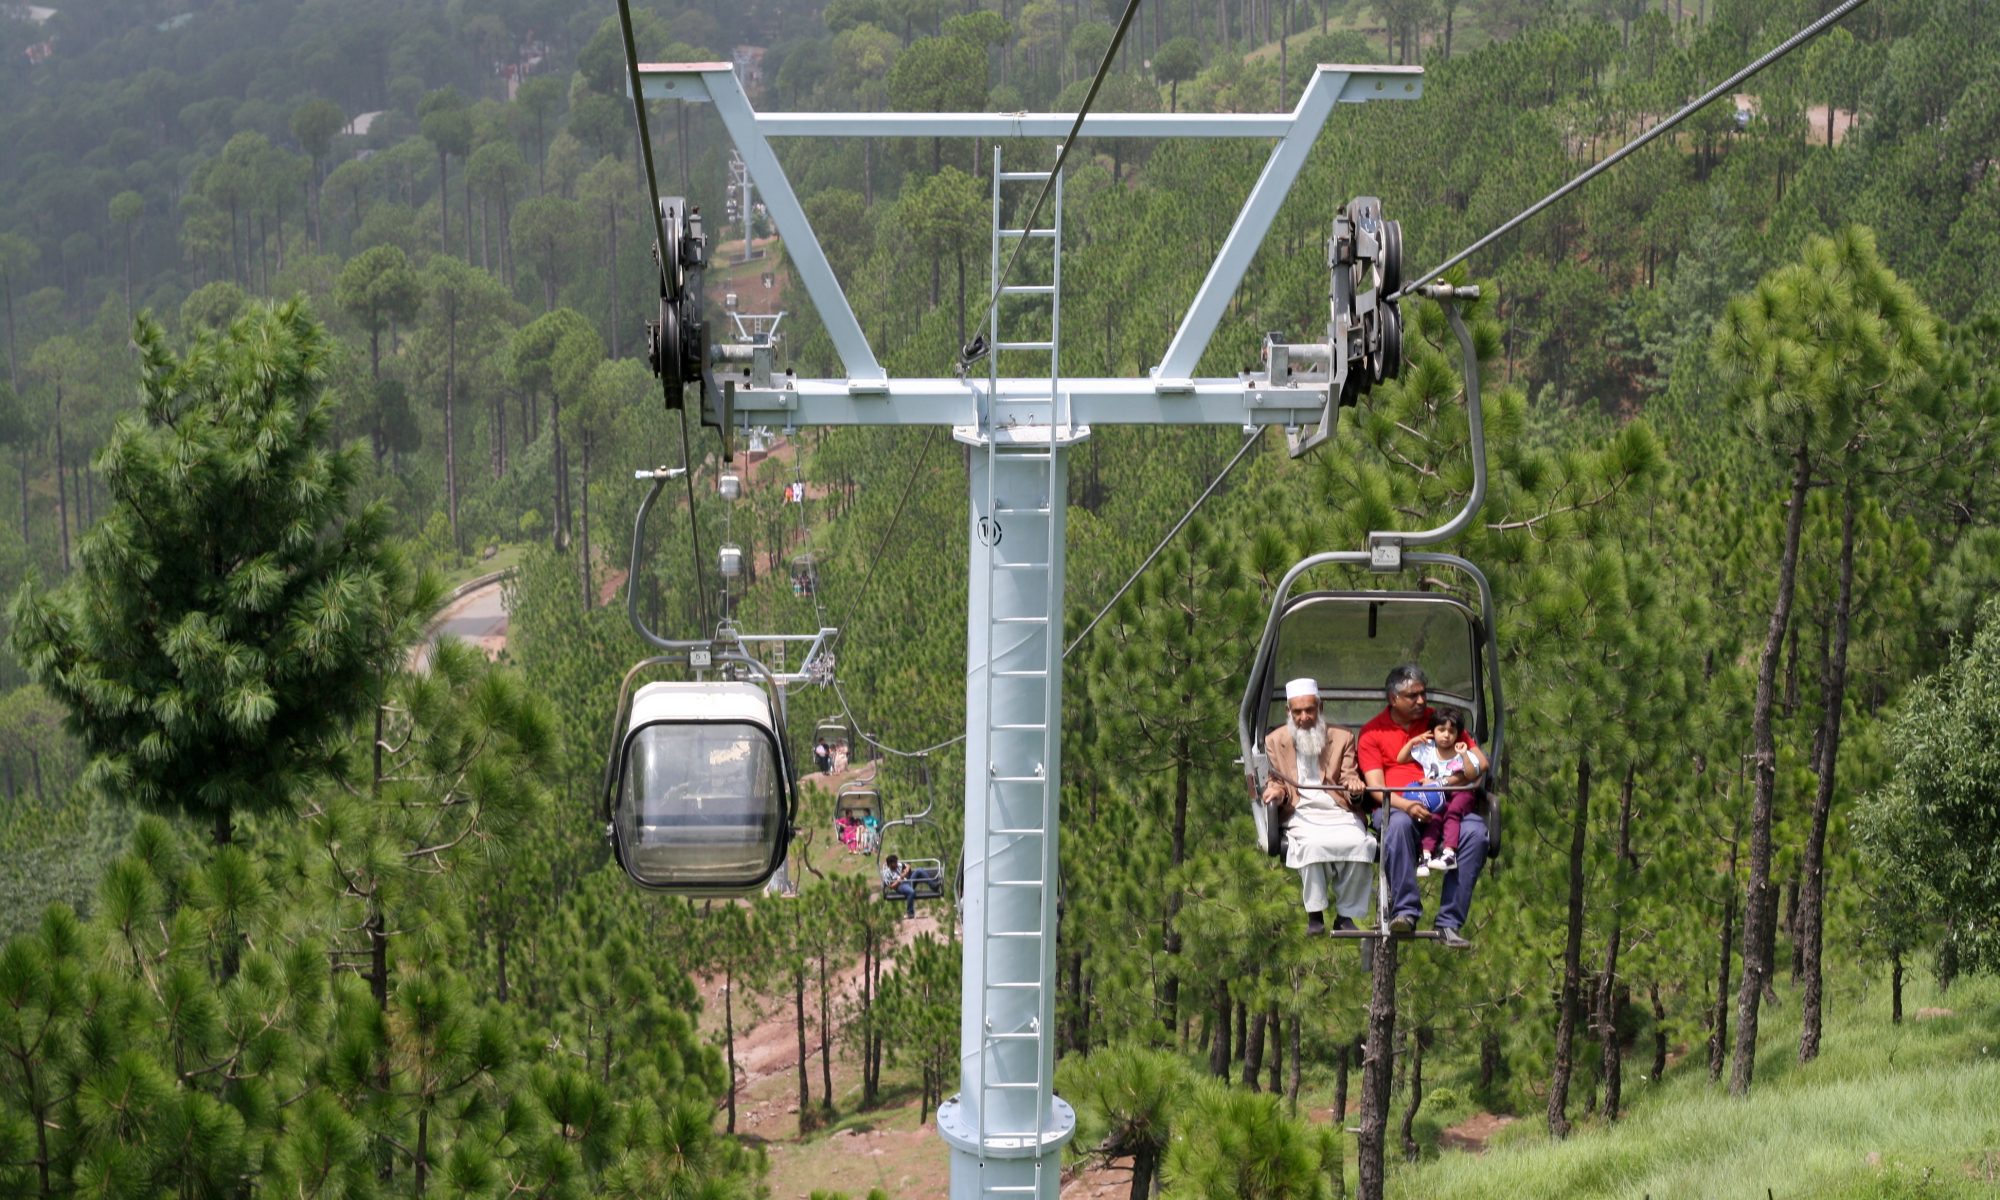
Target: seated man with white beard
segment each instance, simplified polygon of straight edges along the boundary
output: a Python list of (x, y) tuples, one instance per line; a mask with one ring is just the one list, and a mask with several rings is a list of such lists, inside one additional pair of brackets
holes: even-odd
[(1371, 904), (1373, 843), (1362, 818), (1352, 810), (1365, 797), (1365, 782), (1357, 766), (1355, 739), (1347, 730), (1320, 722), (1320, 700), (1315, 679), (1291, 679), (1285, 687), (1289, 720), (1266, 735), (1264, 746), (1270, 760), (1272, 776), (1261, 797), (1265, 804), (1290, 806), (1285, 835), (1286, 865), (1301, 872), (1308, 934), (1325, 932), (1325, 911), (1331, 897), (1337, 912), (1335, 929), (1355, 929), (1355, 919), (1366, 916)]

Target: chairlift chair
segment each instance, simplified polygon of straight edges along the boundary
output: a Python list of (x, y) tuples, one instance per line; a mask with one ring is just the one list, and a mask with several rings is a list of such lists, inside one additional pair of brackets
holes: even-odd
[(790, 578), (795, 594), (807, 597), (816, 595), (817, 575), (817, 565), (815, 555), (809, 551), (793, 556), (790, 563)]
[[(1259, 848), (1272, 858), (1284, 855), (1283, 814), (1260, 799), (1272, 773), (1262, 742), (1265, 732), (1288, 719), (1284, 691), (1287, 680), (1307, 676), (1318, 681), (1322, 720), (1355, 731), (1384, 706), (1383, 684), (1392, 667), (1417, 662), (1429, 676), (1433, 707), (1458, 707), (1490, 766), (1473, 788), (1481, 792), (1489, 860), (1498, 860), (1501, 847), (1500, 796), (1506, 780), (1505, 703), (1499, 672), (1493, 597), (1489, 582), (1476, 565), (1454, 554), (1404, 549), (1447, 541), (1469, 526), (1483, 505), (1487, 479), (1475, 344), (1454, 301), (1477, 297), (1477, 289), (1438, 284), (1417, 290), (1443, 303), (1461, 349), (1474, 477), (1473, 488), (1460, 512), (1442, 526), (1419, 532), (1373, 532), (1365, 550), (1324, 552), (1299, 561), (1280, 581), (1258, 646), (1239, 711), (1241, 761)], [(1445, 591), (1394, 589), (1293, 591), (1308, 571), (1331, 566), (1365, 569), (1382, 576), (1412, 569), (1446, 568), (1457, 575), (1464, 597)], [(1386, 910), (1388, 891), (1377, 846), (1377, 902)], [(1381, 928), (1347, 936), (1386, 937)], [(1400, 239), (1400, 229), (1383, 232), (1384, 241)]]
[[(835, 819), (845, 818), (861, 827), (865, 841), (854, 848), (864, 852), (873, 852), (879, 843), (881, 816), (881, 796), (871, 780), (849, 783), (839, 788), (835, 797)], [(878, 826), (871, 831), (866, 825), (866, 820), (874, 816)]]
[[(920, 784), (925, 803), (922, 810), (882, 822), (875, 848), (878, 880), (886, 862), (885, 848), (889, 845), (891, 830), (913, 830), (920, 826), (928, 826), (934, 831), (941, 833), (931, 815), (934, 804), (927, 767), (919, 762)], [(911, 868), (910, 880), (915, 901), (941, 900), (945, 897), (945, 882), (940, 857), (916, 858), (899, 855), (899, 861)], [(884, 882), (879, 889), (883, 900), (898, 900), (903, 899)], [(962, 867), (958, 876), (962, 887)]]

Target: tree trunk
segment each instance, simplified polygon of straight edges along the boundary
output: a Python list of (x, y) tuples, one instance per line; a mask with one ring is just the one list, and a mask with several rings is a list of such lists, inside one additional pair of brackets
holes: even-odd
[(1430, 1032), (1421, 1027), (1410, 1034), (1409, 1094), (1401, 1125), (1401, 1136), (1406, 1162), (1416, 1163), (1420, 1156), (1420, 1148), (1413, 1134), (1413, 1126), (1422, 1101), (1423, 1093), (1422, 1068), (1424, 1047)]
[(552, 434), (554, 442), (553, 482), (555, 511), (551, 520), (554, 546), (558, 551), (566, 551), (569, 544), (570, 516), (565, 465), (566, 461), (561, 430), (561, 404), (559, 392), (552, 388)]
[(1289, 1115), (1296, 1120), (1298, 1113), (1298, 1099), (1302, 1084), (1301, 1027), (1301, 1017), (1296, 1012), (1287, 1017), (1287, 1040), (1289, 1044), (1289, 1058), (1290, 1072), (1287, 1093)]
[(610, 357), (615, 360), (621, 356), (622, 315), (620, 301), (621, 288), (617, 276), (619, 253), (618, 220), (617, 216), (618, 204), (608, 205), (607, 211), (609, 246), (609, 265), (611, 312)]
[(1231, 1024), (1232, 1009), (1226, 980), (1218, 980), (1215, 985), (1214, 1009), (1212, 1019), (1213, 1027), (1210, 1051), (1210, 1070), (1213, 1077), (1227, 1079), (1230, 1060)]
[(826, 955), (823, 949), (818, 956), (819, 980), (819, 1007), (820, 1055), (822, 1072), (822, 1108), (830, 1114), (833, 1110), (830, 1056), (832, 1037)]
[(1247, 1038), (1244, 1049), (1241, 1084), (1252, 1092), (1260, 1091), (1259, 1076), (1263, 1064), (1264, 1046), (1267, 1018), (1264, 1010), (1260, 1009), (1249, 1019)]
[(1147, 1200), (1151, 1193), (1157, 1168), (1157, 1153), (1149, 1146), (1143, 1146), (1133, 1155), (1133, 1169), (1128, 1200)]
[(1821, 688), (1823, 709), (1817, 785), (1804, 857), (1800, 908), (1793, 938), (1802, 951), (1802, 1022), (1799, 1057), (1802, 1064), (1817, 1058), (1822, 1035), (1822, 948), (1824, 927), (1825, 839), (1837, 775), (1851, 626), (1857, 503), (1856, 487), (1850, 480), (1844, 495), (1838, 595), (1835, 611), (1832, 650), (1823, 669)]
[(1580, 1005), (1581, 947), (1584, 907), (1584, 859), (1591, 781), (1591, 763), (1588, 754), (1578, 754), (1577, 779), (1568, 862), (1568, 893), (1566, 937), (1553, 1066), (1547, 1108), (1547, 1121), (1551, 1134), (1558, 1138), (1566, 1137), (1572, 1127), (1565, 1113), (1573, 1065), (1573, 1046)]
[(1384, 1200), (1384, 1146), (1394, 1061), (1396, 1006), (1396, 980), (1399, 943), (1393, 937), (1376, 942), (1366, 1040), (1363, 1047), (1361, 1112), (1358, 1138), (1357, 1196), (1362, 1200)]
[(729, 1081), (726, 1097), (726, 1132), (734, 1136), (737, 1126), (737, 1069), (733, 1035), (733, 973), (725, 963), (725, 976), (723, 993), (725, 1017), (725, 1042)]
[(811, 1123), (809, 1083), (810, 1069), (810, 1057), (808, 1045), (805, 1003), (805, 971), (801, 968), (793, 972), (797, 1044), (798, 1054), (797, 1062), (799, 1127), (802, 1132), (809, 1128)]
[(1499, 1034), (1490, 1028), (1482, 1034), (1480, 1045), (1479, 1089), (1482, 1094), (1490, 1095), (1500, 1072), (1502, 1064), (1502, 1048)]
[[(1190, 781), (1192, 750), (1189, 733), (1184, 728), (1177, 736), (1175, 748), (1174, 793), (1170, 848), (1171, 877), (1177, 880), (1186, 855), (1186, 822), (1190, 797)], [(1178, 1024), (1180, 981), (1178, 973), (1178, 961), (1182, 946), (1182, 938), (1175, 926), (1183, 901), (1183, 893), (1179, 885), (1169, 886), (1163, 936), (1163, 948), (1167, 956), (1166, 975), (1162, 985), (1162, 1017), (1165, 1028), (1171, 1034)]]
[(62, 384), (59, 380), (55, 389), (54, 410), (54, 433), (56, 456), (56, 480), (58, 487), (58, 521), (64, 573), (69, 573), (72, 567), (68, 523), (68, 509), (64, 476), (65, 458), (64, 432), (62, 414), (64, 391)]
[(447, 186), (447, 155), (441, 147), (439, 151), (440, 205), (440, 237), (439, 254), (449, 254), (448, 227), (449, 208)]
[[(1620, 1114), (1622, 1083), (1622, 1045), (1617, 1026), (1621, 1001), (1617, 979), (1618, 956), (1621, 948), (1624, 898), (1621, 893), (1616, 902), (1612, 927), (1608, 938), (1601, 989), (1597, 1007), (1600, 1018), (1600, 1075), (1605, 1085), (1603, 1116), (1615, 1122)], [(1621, 785), (1616, 854), (1613, 866), (1614, 877), (1622, 883), (1630, 871), (1637, 870), (1631, 849), (1631, 832), (1636, 764), (1628, 761)]]
[(1891, 950), (1892, 1024), (1899, 1025), (1903, 1022), (1903, 995), (1904, 967), (1901, 950)]
[(588, 498), (591, 469), (592, 431), (586, 426), (582, 439), (582, 469), (583, 481), (580, 490), (581, 516), (581, 548), (583, 595), (583, 610), (588, 613), (594, 606), (594, 591), (593, 566), (590, 547)]
[[(1344, 1148), (1346, 1133), (1345, 1123), (1353, 1045), (1344, 1041), (1339, 1047), (1336, 1057), (1336, 1081), (1331, 1113), (1331, 1122), (1338, 1144)], [(1334, 1200), (1343, 1200), (1346, 1194), (1346, 1185), (1343, 1153), (1336, 1156), (1328, 1167)]]
[(1802, 444), (1794, 454), (1795, 467), (1775, 599), (1758, 672), (1752, 715), (1754, 790), (1749, 871), (1744, 904), (1743, 976), (1738, 991), (1737, 1022), (1729, 1088), (1732, 1095), (1746, 1095), (1753, 1079), (1759, 1010), (1770, 958), (1769, 935), (1774, 905), (1770, 877), (1775, 789), (1776, 757), (1773, 719), (1775, 675), (1789, 622), (1795, 590), (1797, 558), (1811, 472), (1810, 450)]
[(1719, 940), (1717, 987), (1711, 1019), (1708, 1068), (1711, 1082), (1720, 1081), (1724, 1063), (1725, 1048), (1728, 1044), (1728, 1004), (1736, 911), (1735, 873), (1737, 862), (1740, 825), (1732, 831), (1728, 878), (1725, 882), (1724, 911)]
[(1667, 1068), (1668, 1042), (1666, 1030), (1667, 1013), (1661, 998), (1658, 980), (1649, 983), (1649, 995), (1654, 1022), (1654, 1054), (1648, 1078), (1656, 1083), (1662, 1079)]
[(447, 370), (445, 380), (444, 425), (448, 518), (454, 552), (462, 554), (465, 550), (459, 531), (458, 496), (455, 445), (455, 402), (457, 298), (447, 300), (450, 310), (447, 320), (448, 334)]

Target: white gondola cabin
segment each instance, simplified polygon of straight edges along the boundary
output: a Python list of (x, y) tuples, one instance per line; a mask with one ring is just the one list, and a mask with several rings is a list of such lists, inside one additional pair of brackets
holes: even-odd
[(648, 888), (700, 895), (740, 895), (755, 892), (782, 865), (788, 847), (794, 793), (781, 731), (766, 690), (747, 682), (648, 683), (634, 694), (619, 752), (611, 823), (615, 851), (622, 866), (635, 881)]

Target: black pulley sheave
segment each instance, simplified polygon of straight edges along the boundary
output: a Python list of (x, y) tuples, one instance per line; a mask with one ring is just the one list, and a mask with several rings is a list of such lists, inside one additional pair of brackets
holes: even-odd
[(646, 324), (647, 359), (652, 372), (662, 380), (665, 403), (670, 410), (682, 407), (685, 388), (692, 385), (706, 393), (705, 365), (708, 337), (702, 310), (702, 276), (706, 265), (705, 244), (699, 213), (678, 197), (661, 201), (664, 245), (654, 247), (660, 275), (660, 297), (657, 319)]
[(1344, 355), (1348, 368), (1341, 381), (1339, 404), (1352, 405), (1377, 383), (1400, 376), (1402, 365), (1402, 323), (1396, 294), (1403, 281), (1403, 240), (1399, 222), (1383, 219), (1379, 199), (1359, 196), (1343, 207), (1335, 218), (1329, 245), (1331, 327), (1330, 338), (1336, 354)]

